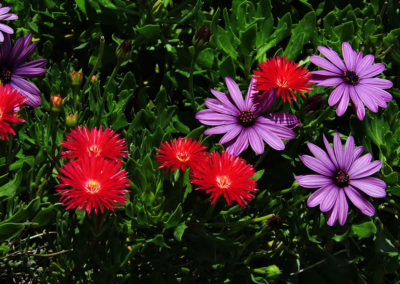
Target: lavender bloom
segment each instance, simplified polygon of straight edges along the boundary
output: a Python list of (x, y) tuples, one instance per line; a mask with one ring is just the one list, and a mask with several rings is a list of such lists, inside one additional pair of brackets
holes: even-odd
[[(271, 89), (266, 96), (269, 98), (264, 100), (257, 107), (253, 101), (254, 96), (257, 92), (254, 86), (254, 79), (252, 79), (245, 99), (244, 101), (241, 91), (233, 79), (226, 77), (225, 79), (229, 92), (230, 96), (218, 91), (211, 89), (212, 94), (219, 99), (206, 99), (205, 104), (209, 109), (201, 110), (196, 114), (196, 118), (203, 124), (217, 126), (203, 132), (207, 135), (210, 134), (226, 134), (220, 139), (219, 143), (227, 146), (226, 151), (234, 155), (238, 155), (247, 149), (249, 144), (258, 155), (264, 152), (264, 141), (276, 150), (282, 150), (286, 147), (281, 139), (291, 139), (295, 137), (294, 132), (288, 127), (278, 123), (286, 118), (277, 119), (276, 117), (272, 119), (261, 115), (272, 106), (277, 97), (275, 89)], [(290, 118), (288, 124), (294, 124)]]
[(28, 100), (27, 105), (34, 107), (36, 107), (41, 104), (40, 90), (33, 84), (25, 80), (27, 78), (33, 78), (45, 74), (46, 70), (44, 67), (47, 63), (47, 59), (38, 59), (25, 63), (25, 62), (33, 53), (36, 47), (37, 43), (30, 44), (32, 38), (32, 34), (28, 34), (18, 40), (13, 47), (11, 43), (10, 36), (6, 33), (4, 42), (0, 47), (0, 79), (2, 83), (6, 85), (9, 84), (12, 88), (17, 90)]
[(364, 214), (368, 216), (372, 216), (376, 213), (373, 205), (365, 199), (364, 194), (377, 198), (382, 198), (386, 196), (386, 183), (380, 179), (369, 176), (379, 171), (382, 165), (381, 161), (375, 161), (371, 162), (372, 155), (368, 153), (362, 156), (363, 146), (355, 147), (353, 136), (348, 136), (344, 150), (340, 138), (339, 133), (336, 133), (333, 142), (333, 149), (325, 137), (323, 137), (327, 152), (312, 143), (307, 144), (315, 158), (308, 155), (300, 156), (301, 161), (309, 168), (316, 172), (317, 174), (295, 176), (298, 184), (306, 188), (320, 188), (308, 198), (307, 204), (310, 208), (320, 205), (320, 210), (327, 213), (327, 224), (332, 227), (338, 218), (340, 225), (344, 225), (346, 221), (348, 213), (348, 206), (347, 197)]
[[(0, 21), (9, 20), (14, 20), (18, 19), (18, 16), (14, 14), (8, 13), (9, 12), (11, 8), (9, 7), (3, 7), (2, 9), (2, 5), (0, 2)], [(4, 24), (0, 23), (0, 42), (2, 42), (4, 41), (4, 37), (3, 32), (7, 34), (13, 34), (14, 32), (12, 28)]]
[(336, 112), (338, 116), (342, 116), (346, 111), (350, 98), (352, 102), (359, 120), (363, 120), (365, 116), (365, 112), (364, 105), (373, 112), (377, 112), (379, 106), (383, 108), (387, 107), (386, 103), (392, 100), (392, 95), (383, 90), (392, 87), (393, 83), (388, 80), (380, 78), (372, 78), (383, 72), (385, 68), (384, 64), (380, 63), (373, 64), (374, 56), (370, 54), (363, 56), (362, 52), (358, 53), (352, 49), (349, 43), (343, 41), (342, 48), (344, 62), (332, 48), (328, 47), (319, 46), (318, 49), (327, 59), (314, 55), (310, 57), (310, 61), (326, 70), (313, 71), (311, 81), (323, 86), (337, 86), (330, 95), (328, 102), (330, 106), (337, 105)]

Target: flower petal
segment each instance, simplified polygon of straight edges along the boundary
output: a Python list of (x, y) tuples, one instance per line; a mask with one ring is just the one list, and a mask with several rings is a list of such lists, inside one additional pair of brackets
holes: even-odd
[[(333, 106), (337, 104), (344, 94), (346, 90), (346, 85), (347, 84), (343, 83), (341, 84), (340, 84), (334, 89), (330, 95), (328, 100), (328, 104), (331, 106)], [(347, 106), (346, 107), (347, 109)]]
[(266, 118), (278, 125), (284, 126), (292, 129), (300, 125), (298, 118), (295, 115), (286, 113), (270, 113), (268, 114), (267, 114), (265, 118)]
[(377, 64), (372, 64), (370, 65), (365, 68), (361, 69), (361, 66), (359, 69), (361, 70), (356, 73), (362, 78), (370, 78), (375, 76), (383, 72), (385, 68), (385, 65), (382, 63), (375, 63)]
[(338, 116), (342, 116), (345, 112), (347, 109), (349, 101), (350, 96), (349, 95), (349, 87), (347, 84), (343, 84), (343, 88), (344, 88), (342, 96), (339, 103), (338, 104), (336, 109), (336, 113)]
[(331, 211), (328, 212), (326, 217), (327, 221), (327, 223), (329, 226), (333, 226), (338, 218), (338, 216), (339, 202), (337, 201)]
[(333, 142), (334, 144), (334, 151), (339, 168), (340, 169), (344, 170), (348, 165), (344, 164), (344, 151), (343, 146), (341, 142), (340, 136), (338, 132), (336, 132)]
[(343, 71), (326, 59), (322, 57), (314, 55), (313, 54), (310, 58), (310, 61), (314, 64), (322, 68), (337, 74), (340, 75), (344, 74), (343, 73)]
[(228, 124), (237, 123), (237, 119), (236, 117), (224, 114), (221, 114), (209, 109), (205, 109), (198, 112), (195, 116), (201, 123), (208, 125), (217, 125)]
[(381, 89), (387, 89), (392, 88), (393, 84), (393, 82), (389, 80), (380, 78), (362, 78), (359, 83), (361, 84), (365, 84), (371, 86)]
[(355, 70), (356, 74), (362, 78), (365, 76), (362, 74), (366, 74), (368, 69), (370, 69), (374, 61), (374, 57), (372, 54), (368, 54), (360, 60), (360, 61), (356, 66)]
[(337, 201), (339, 192), (341, 190), (335, 185), (328, 185), (329, 189), (326, 194), (324, 199), (320, 204), (320, 210), (323, 212), (327, 212), (331, 210)]
[(354, 86), (349, 86), (350, 96), (351, 99), (356, 109), (356, 114), (359, 120), (363, 120), (365, 116), (365, 109), (363, 104), (356, 91), (355, 90)]
[(368, 195), (372, 197), (378, 198), (382, 198), (386, 196), (386, 192), (385, 190), (386, 186), (385, 182), (377, 178), (373, 177), (365, 177), (367, 178), (352, 180), (354, 179), (351, 179), (350, 184), (351, 185), (362, 191)]
[(344, 169), (347, 173), (350, 168), (352, 164), (355, 147), (354, 138), (351, 136), (349, 136), (346, 142), (345, 147), (343, 158)]
[(327, 155), (325, 151), (324, 151), (319, 147), (311, 143), (307, 143), (307, 145), (309, 149), (316, 158), (323, 163), (324, 166), (332, 172), (335, 171), (336, 167), (335, 166), (332, 162), (328, 155)]
[(371, 175), (377, 172), (381, 169), (382, 165), (383, 164), (379, 161), (375, 161), (371, 162), (372, 155), (368, 153), (354, 161), (351, 166), (348, 173), (351, 179), (358, 179), (366, 177)]
[(225, 77), (225, 81), (229, 91), (229, 93), (232, 99), (233, 100), (240, 111), (246, 110), (245, 108), (245, 104), (243, 98), (243, 96), (238, 86), (234, 80), (229, 77)]
[(344, 225), (347, 219), (348, 213), (348, 204), (345, 193), (343, 189), (341, 189), (340, 188), (337, 202), (339, 203), (338, 214), (338, 215), (339, 224), (342, 226)]
[(253, 150), (258, 154), (262, 154), (264, 151), (264, 143), (262, 139), (257, 132), (254, 127), (251, 127), (247, 128), (249, 139), (250, 144)]
[(253, 106), (253, 102), (255, 98), (255, 97), (258, 92), (256, 88), (255, 83), (256, 79), (253, 77), (250, 82), (249, 86), (245, 99), (245, 106), (246, 110), (251, 110), (252, 106)]
[(241, 132), (243, 129), (243, 127), (238, 124), (232, 124), (233, 127), (220, 139), (219, 143), (221, 144), (225, 144), (229, 142), (233, 139), (237, 137)]
[(347, 67), (347, 70), (354, 71), (354, 63), (356, 59), (357, 55), (357, 54), (352, 48), (348, 42), (343, 42), (342, 45), (342, 52), (345, 63)]
[(303, 175), (295, 176), (295, 178), (299, 185), (305, 188), (317, 188), (322, 187), (333, 184), (332, 178), (321, 175), (311, 174), (309, 175)]
[(223, 114), (232, 115), (230, 116), (235, 116), (239, 115), (239, 111), (235, 108), (230, 107), (230, 106), (223, 103), (215, 99), (206, 99), (205, 102), (206, 107), (216, 112)]
[(339, 77), (333, 77), (323, 80), (319, 80), (317, 84), (319, 86), (337, 86), (343, 83), (344, 82), (343, 78)]
[(334, 151), (326, 138), (324, 134), (323, 133), (323, 138), (325, 147), (330, 158), (330, 159), (337, 169), (338, 167), (339, 169), (339, 165), (335, 156)]
[(372, 204), (368, 201), (355, 189), (351, 186), (348, 186), (344, 188), (344, 190), (347, 196), (356, 207), (364, 214), (368, 216), (373, 216), (375, 213), (375, 209)]
[(230, 109), (234, 109), (237, 110), (237, 113), (240, 113), (239, 109), (235, 106), (234, 105), (230, 100), (226, 94), (213, 89), (210, 89), (211, 93), (222, 103), (225, 105), (227, 105)]
[(329, 48), (322, 46), (318, 46), (318, 50), (328, 59), (341, 70), (346, 70), (346, 67), (342, 60), (339, 56), (332, 48), (328, 47)]
[(211, 128), (204, 131), (205, 136), (206, 135), (215, 134), (221, 134), (226, 133), (230, 131), (234, 128), (237, 127), (233, 124), (229, 124), (227, 125), (222, 125)]
[(322, 187), (316, 191), (308, 198), (307, 203), (308, 207), (314, 207), (320, 204), (325, 199), (328, 192), (329, 192), (330, 187), (329, 185), (327, 186)]

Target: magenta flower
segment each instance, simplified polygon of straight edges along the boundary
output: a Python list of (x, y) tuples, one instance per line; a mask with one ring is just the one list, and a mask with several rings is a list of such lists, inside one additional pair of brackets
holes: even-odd
[[(0, 2), (0, 21), (9, 20), (14, 20), (18, 19), (18, 16), (14, 14), (10, 13), (7, 12), (9, 12), (11, 8), (9, 7), (3, 7), (2, 9), (2, 5)], [(4, 41), (4, 37), (3, 32), (7, 34), (13, 34), (14, 32), (12, 28), (4, 24), (0, 23), (0, 42), (2, 42)]]
[(352, 49), (349, 43), (345, 42), (341, 44), (344, 62), (332, 48), (328, 47), (319, 46), (318, 49), (327, 59), (314, 55), (310, 57), (310, 61), (326, 70), (313, 71), (311, 81), (323, 86), (336, 86), (329, 98), (328, 102), (330, 106), (336, 106), (336, 112), (338, 116), (342, 116), (346, 111), (350, 98), (352, 102), (359, 120), (363, 120), (365, 116), (365, 112), (364, 105), (373, 112), (378, 112), (378, 107), (387, 108), (387, 102), (392, 101), (392, 95), (383, 90), (393, 87), (393, 83), (388, 80), (380, 78), (372, 78), (383, 72), (385, 68), (384, 64), (380, 63), (373, 64), (374, 56), (370, 54), (363, 56), (362, 52), (358, 53)]
[(382, 165), (381, 161), (375, 161), (371, 162), (372, 155), (368, 153), (362, 156), (363, 148), (362, 146), (356, 148), (353, 137), (349, 135), (344, 150), (340, 138), (339, 133), (336, 133), (333, 142), (333, 149), (325, 137), (323, 137), (327, 153), (322, 149), (311, 143), (306, 144), (315, 158), (308, 155), (300, 156), (301, 161), (309, 168), (316, 172), (317, 174), (294, 176), (298, 184), (306, 188), (320, 188), (308, 198), (307, 204), (310, 208), (320, 205), (320, 210), (327, 213), (327, 224), (332, 227), (338, 218), (340, 225), (344, 225), (346, 221), (348, 213), (348, 206), (347, 197), (364, 214), (368, 216), (372, 216), (376, 213), (373, 205), (365, 199), (364, 194), (377, 198), (382, 198), (386, 196), (386, 183), (380, 179), (369, 176), (379, 171)]
[(28, 62), (25, 61), (33, 54), (37, 44), (36, 42), (31, 44), (32, 35), (28, 34), (18, 40), (13, 47), (11, 43), (10, 37), (7, 33), (4, 38), (5, 39), (0, 48), (0, 79), (2, 83), (6, 85), (8, 84), (14, 89), (20, 92), (27, 100), (26, 104), (33, 107), (36, 107), (41, 104), (40, 90), (33, 84), (24, 79), (38, 77), (46, 73), (46, 69), (43, 69), (47, 63), (47, 59), (38, 59)]
[(249, 144), (256, 153), (260, 154), (264, 152), (264, 141), (276, 150), (282, 150), (286, 147), (281, 139), (291, 139), (296, 136), (289, 126), (295, 127), (292, 119), (287, 118), (291, 116), (283, 116), (284, 114), (276, 114), (269, 117), (260, 116), (272, 106), (276, 99), (276, 89), (271, 89), (266, 96), (270, 99), (263, 100), (257, 107), (253, 100), (257, 91), (254, 86), (254, 79), (252, 79), (245, 99), (244, 101), (241, 91), (233, 79), (226, 77), (225, 80), (229, 91), (230, 97), (224, 93), (211, 89), (212, 94), (219, 99), (207, 99), (204, 104), (209, 108), (196, 113), (196, 117), (202, 124), (216, 126), (205, 131), (204, 134), (226, 134), (220, 139), (219, 143), (227, 146), (226, 151), (237, 156), (248, 148)]

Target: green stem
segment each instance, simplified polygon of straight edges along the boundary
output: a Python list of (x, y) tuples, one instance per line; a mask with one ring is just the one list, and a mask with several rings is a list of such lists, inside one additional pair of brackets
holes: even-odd
[(194, 93), (193, 78), (193, 74), (196, 61), (200, 52), (200, 49), (196, 46), (194, 46), (194, 53), (192, 59), (189, 74), (190, 72), (189, 82), (190, 98), (192, 107), (195, 113), (196, 111), (197, 113), (197, 108)]
[(264, 216), (255, 218), (249, 220), (233, 222), (225, 223), (221, 222), (211, 223), (207, 223), (205, 224), (214, 227), (234, 226), (243, 225), (265, 221), (276, 215), (274, 214), (269, 214)]
[(98, 126), (100, 125), (101, 118), (103, 114), (104, 109), (107, 96), (111, 83), (114, 79), (121, 65), (121, 60), (118, 60), (116, 66), (115, 66), (113, 71), (106, 84), (104, 90), (103, 94), (99, 111), (97, 112), (97, 116), (95, 121)]
[(13, 150), (12, 152), (13, 148), (13, 136), (11, 135), (8, 142), (8, 149), (6, 159), (6, 170), (8, 173), (9, 167), (9, 166), (11, 163), (12, 156)]
[(104, 52), (105, 40), (104, 36), (101, 36), (100, 39), (100, 43), (99, 52), (95, 63), (89, 75), (86, 79), (85, 83), (83, 87), (83, 91), (85, 91), (87, 88), (92, 77), (96, 71), (102, 59)]

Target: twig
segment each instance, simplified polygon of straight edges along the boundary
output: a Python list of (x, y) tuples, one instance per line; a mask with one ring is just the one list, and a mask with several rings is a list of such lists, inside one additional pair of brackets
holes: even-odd
[(58, 252), (46, 254), (30, 254), (30, 256), (46, 257), (51, 257), (63, 254), (74, 250), (72, 249), (68, 249), (70, 250), (63, 250)]
[(380, 58), (383, 57), (385, 55), (394, 47), (394, 43), (392, 43), (389, 47), (376, 57)]

